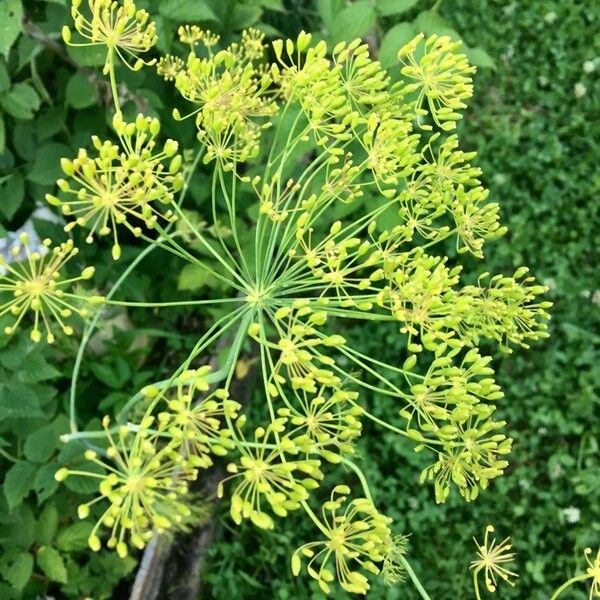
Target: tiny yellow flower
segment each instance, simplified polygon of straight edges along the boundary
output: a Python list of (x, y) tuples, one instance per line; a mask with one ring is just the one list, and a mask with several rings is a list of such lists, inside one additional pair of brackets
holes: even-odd
[(498, 582), (498, 578), (512, 586), (516, 584), (509, 579), (512, 577), (518, 577), (517, 574), (507, 569), (505, 565), (514, 561), (515, 552), (511, 552), (512, 547), (509, 537), (497, 544), (496, 539), (488, 540), (489, 534), (494, 532), (494, 527), (489, 524), (486, 528), (483, 544), (479, 544), (475, 538), (474, 539), (477, 549), (479, 558), (473, 561), (470, 567), (473, 571), (474, 586), (477, 599), (481, 600), (478, 584), (478, 575), (483, 569), (484, 573), (484, 580), (487, 590), (492, 593), (496, 591)]

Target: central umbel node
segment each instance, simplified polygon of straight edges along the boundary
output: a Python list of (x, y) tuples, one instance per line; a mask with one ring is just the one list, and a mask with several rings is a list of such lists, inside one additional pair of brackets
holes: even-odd
[(246, 301), (250, 304), (256, 307), (260, 307), (263, 306), (267, 298), (267, 294), (261, 287), (256, 286), (248, 288), (248, 294), (246, 297)]

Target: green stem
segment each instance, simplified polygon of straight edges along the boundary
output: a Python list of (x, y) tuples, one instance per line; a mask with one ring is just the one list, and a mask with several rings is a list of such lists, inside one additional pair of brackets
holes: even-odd
[(564, 583), (555, 591), (550, 600), (554, 600), (566, 589), (575, 583), (580, 582), (578, 581), (583, 581), (590, 578), (590, 576), (586, 574), (577, 576), (570, 579)]
[(207, 304), (217, 304), (224, 303), (243, 302), (243, 298), (220, 298), (218, 299), (213, 299), (199, 300), (195, 301), (191, 300), (168, 302), (151, 303), (139, 302), (120, 301), (108, 300), (104, 302), (104, 304), (118, 306), (134, 307), (157, 308), (200, 305)]
[(415, 573), (407, 560), (404, 556), (400, 556), (400, 560), (403, 566), (410, 578), (415, 587), (421, 596), (425, 600), (432, 600), (428, 594), (423, 587)]
[(15, 463), (19, 462), (19, 459), (15, 457), (5, 450), (4, 449), (0, 448), (0, 455), (11, 462)]
[(115, 106), (115, 110), (117, 114), (121, 114), (121, 111), (117, 86), (115, 70), (114, 61), (114, 48), (109, 47), (108, 51), (107, 62), (109, 65), (109, 73), (111, 89), (113, 100)]

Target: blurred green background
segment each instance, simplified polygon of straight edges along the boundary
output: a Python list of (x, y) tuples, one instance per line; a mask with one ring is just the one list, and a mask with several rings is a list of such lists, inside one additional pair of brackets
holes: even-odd
[[(506, 397), (500, 409), (515, 440), (510, 469), (471, 505), (452, 495), (445, 505), (435, 505), (432, 488), (418, 486), (421, 458), (394, 435), (365, 429), (358, 456), (380, 508), (395, 519), (398, 533), (410, 533), (409, 558), (433, 600), (473, 598), (468, 564), (474, 557), (473, 536), (481, 537), (488, 522), (494, 524), (499, 536), (512, 536), (520, 575), (516, 588), (500, 587), (497, 598), (544, 600), (556, 586), (583, 567), (583, 548), (600, 546), (600, 326), (600, 287), (598, 239), (600, 224), (600, 6), (597, 2), (468, 0), (433, 2), (422, 0), (247, 0), (148, 0), (138, 3), (156, 15), (162, 41), (158, 50), (168, 52), (179, 21), (198, 22), (230, 39), (244, 27), (257, 26), (271, 36), (295, 36), (302, 27), (331, 42), (362, 35), (393, 74), (399, 71), (394, 59), (397, 49), (420, 30), (462, 37), (471, 60), (478, 65), (475, 96), (458, 131), (463, 149), (476, 151), (493, 199), (499, 201), (509, 234), (487, 247), (485, 264), (466, 263), (471, 272), (510, 272), (523, 263), (550, 289), (553, 316), (550, 339), (530, 350), (497, 356), (495, 363)], [(67, 430), (67, 391), (77, 344), (76, 338), (57, 348), (32, 347), (25, 335), (0, 339), (0, 470), (4, 475), (0, 506), (0, 598), (124, 598), (136, 559), (121, 560), (104, 552), (92, 554), (85, 548), (89, 525), (77, 522), (74, 508), (94, 490), (76, 479), (58, 488), (52, 473), (80, 449), (59, 444), (58, 435)], [(60, 239), (62, 228), (38, 210), (60, 173), (58, 159), (89, 143), (90, 134), (108, 134), (108, 89), (97, 74), (98, 53), (65, 51), (58, 33), (69, 18), (67, 0), (0, 0), (0, 250), (5, 251), (14, 231), (29, 223), (41, 234)], [(101, 414), (117, 412), (132, 391), (168, 371), (192, 344), (205, 322), (190, 310), (113, 312), (92, 346), (93, 359), (85, 361), (80, 390), (81, 419), (96, 428)], [(230, 600), (322, 598), (314, 582), (290, 575), (289, 550), (307, 541), (312, 533), (299, 515), (293, 515), (267, 535), (250, 526), (234, 527), (224, 506), (216, 510), (217, 528), (203, 572), (204, 598)], [(172, 89), (150, 72), (123, 75), (129, 110), (161, 115), (166, 133), (192, 148), (192, 132), (171, 120)], [(155, 255), (129, 280), (124, 294), (130, 299), (169, 298), (177, 284), (183, 293), (210, 294), (209, 282), (189, 284), (178, 263)], [(387, 361), (397, 360), (402, 351), (393, 329), (369, 327), (368, 334), (357, 326), (346, 333)], [(106, 247), (84, 246), (84, 260), (98, 265), (98, 286), (115, 280), (123, 266), (112, 264)], [(418, 598), (408, 582), (391, 589), (376, 582), (369, 597), (384, 600)], [(200, 210), (208, 190), (201, 172), (193, 180), (189, 207)], [(365, 398), (373, 413), (392, 417), (397, 409), (385, 399)], [(122, 253), (126, 262), (140, 250), (133, 239)], [(570, 589), (564, 598), (587, 599), (586, 589)]]

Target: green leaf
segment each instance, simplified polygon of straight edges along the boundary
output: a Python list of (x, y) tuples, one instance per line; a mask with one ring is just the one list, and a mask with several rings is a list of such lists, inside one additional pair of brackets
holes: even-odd
[[(25, 184), (22, 175), (17, 172), (13, 172), (0, 186), (0, 211), (6, 218), (10, 220), (20, 207), (24, 198), (25, 190)], [(0, 130), (3, 130), (3, 122), (0, 118), (1, 125)]]
[(53, 548), (49, 546), (41, 546), (37, 552), (36, 557), (37, 563), (46, 576), (52, 580), (61, 583), (67, 583), (67, 573), (64, 561), (61, 555)]
[(195, 291), (204, 287), (216, 288), (221, 286), (221, 282), (216, 279), (212, 274), (200, 265), (194, 264), (186, 264), (180, 272), (178, 280), (178, 289), (185, 291)]
[(58, 444), (58, 437), (55, 425), (51, 424), (40, 429), (31, 435), (27, 437), (24, 446), (24, 454), (28, 461), (35, 462), (46, 462), (52, 455)]
[(67, 145), (51, 142), (44, 145), (39, 148), (35, 159), (31, 169), (27, 175), (28, 179), (36, 183), (44, 185), (49, 185), (54, 184), (57, 179), (61, 177), (62, 171), (60, 167), (60, 158), (70, 155), (70, 150)]
[(391, 28), (385, 35), (381, 43), (379, 54), (379, 60), (384, 68), (389, 68), (399, 64), (397, 57), (398, 52), (400, 48), (417, 35), (417, 31), (415, 27), (412, 23), (401, 23)]
[(481, 47), (476, 47), (472, 48), (465, 48), (465, 52), (470, 63), (478, 67), (483, 68), (496, 69), (496, 64), (489, 54)]
[(211, 8), (202, 0), (195, 0), (191, 2), (188, 0), (165, 0), (160, 2), (160, 6), (159, 11), (162, 16), (166, 17), (178, 22), (191, 21), (216, 21), (217, 19)]
[(257, 23), (262, 15), (262, 8), (259, 6), (252, 6), (239, 4), (235, 6), (230, 22), (232, 26), (235, 30), (240, 30), (251, 26)]
[(33, 484), (33, 490), (37, 497), (38, 505), (41, 504), (55, 493), (59, 485), (54, 476), (59, 467), (55, 462), (41, 466), (37, 472)]
[(82, 72), (76, 72), (68, 81), (65, 92), (66, 98), (66, 104), (76, 109), (82, 109), (91, 106), (95, 101), (95, 89), (89, 79)]
[(24, 552), (19, 552), (14, 550), (6, 553), (2, 558), (0, 562), (0, 574), (17, 590), (23, 589), (29, 580), (33, 570), (33, 557), (30, 553)]
[(0, 53), (7, 57), (10, 49), (21, 32), (22, 26), (23, 9), (21, 0), (3, 0), (0, 4)]
[(420, 0), (377, 0), (376, 5), (376, 9), (379, 14), (383, 16), (396, 15), (401, 14), (407, 11), (417, 4)]
[(0, 114), (0, 154), (3, 154), (5, 150), (6, 142), (6, 135), (4, 118), (2, 114)]
[(53, 539), (56, 534), (58, 527), (58, 511), (55, 504), (51, 503), (47, 503), (44, 507), (36, 523), (36, 542), (39, 544), (49, 544)]
[(334, 43), (342, 41), (350, 41), (364, 35), (375, 25), (376, 19), (376, 14), (374, 8), (369, 0), (361, 0), (344, 8), (333, 20), (331, 32)]
[(280, 12), (285, 12), (285, 8), (282, 0), (259, 0), (259, 4), (265, 9)]
[(39, 417), (43, 416), (40, 406), (39, 398), (30, 386), (25, 385), (16, 381), (11, 381), (7, 383), (0, 383), (0, 419), (12, 417)]
[(10, 89), (11, 82), (10, 78), (4, 59), (0, 56), (0, 94), (5, 92)]
[(451, 24), (436, 12), (428, 11), (421, 11), (413, 23), (418, 32), (423, 32), (427, 37), (433, 34), (442, 35), (447, 35), (456, 41), (461, 40), (461, 36), (453, 29)]
[(88, 539), (93, 528), (93, 524), (87, 521), (83, 521), (74, 524), (60, 531), (56, 539), (56, 546), (61, 550), (67, 552), (85, 549), (88, 547)]
[(0, 106), (9, 114), (15, 118), (25, 120), (33, 118), (35, 111), (40, 107), (40, 100), (38, 95), (34, 88), (28, 84), (24, 83), (17, 83), (7, 92), (0, 97)]
[(36, 470), (34, 465), (24, 461), (21, 461), (14, 464), (7, 472), (4, 480), (3, 489), (4, 494), (10, 511), (19, 504), (32, 488)]

